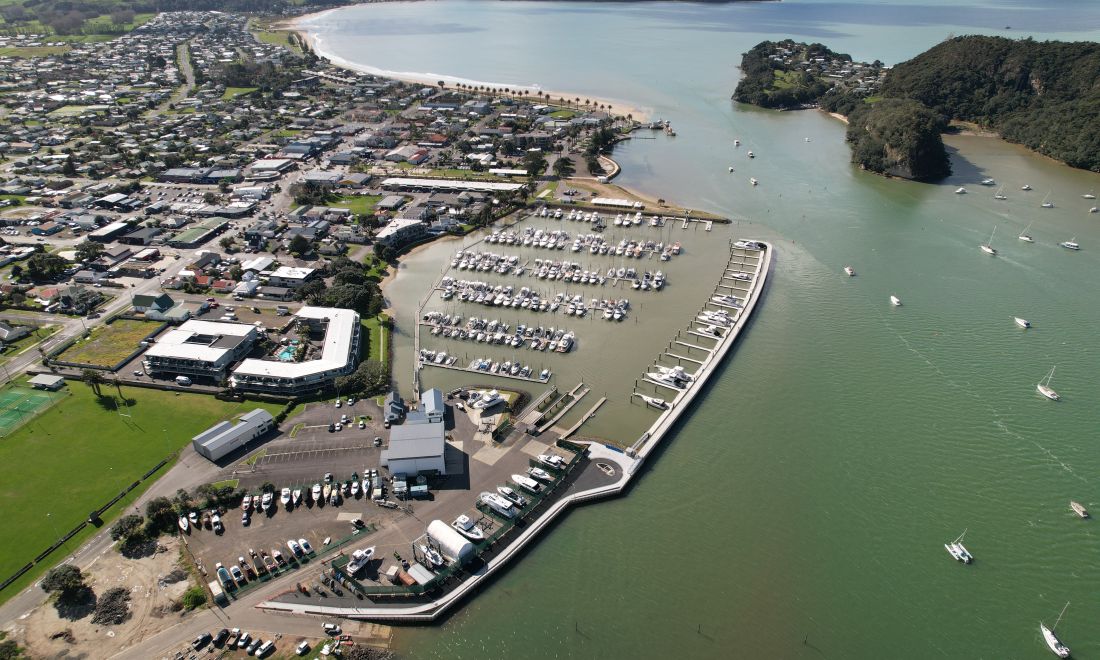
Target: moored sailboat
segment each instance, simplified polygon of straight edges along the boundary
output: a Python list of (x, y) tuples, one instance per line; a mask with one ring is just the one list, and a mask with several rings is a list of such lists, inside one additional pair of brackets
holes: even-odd
[(1060, 400), (1060, 396), (1050, 385), (1053, 376), (1056, 368), (1056, 366), (1051, 368), (1051, 370), (1047, 377), (1036, 386), (1037, 391), (1049, 400), (1058, 401)]
[(1057, 656), (1061, 658), (1070, 658), (1070, 649), (1064, 644), (1059, 639), (1055, 634), (1054, 630), (1060, 621), (1069, 603), (1067, 602), (1055, 623), (1051, 628), (1047, 628), (1044, 623), (1040, 622), (1040, 630), (1049, 649)]

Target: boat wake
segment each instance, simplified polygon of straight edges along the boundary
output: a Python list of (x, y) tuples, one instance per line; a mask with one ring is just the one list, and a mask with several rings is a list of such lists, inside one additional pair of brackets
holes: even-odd
[(1049, 462), (1059, 467), (1083, 483), (1089, 483), (1089, 479), (1085, 476), (1076, 472), (1072, 466), (1064, 461), (1052, 450), (1030, 437), (1025, 436), (1011, 429), (1004, 421), (1002, 414), (979, 394), (968, 387), (967, 384), (958, 382), (909, 341), (905, 334), (896, 330), (885, 317), (880, 317), (883, 323), (899, 340), (905, 348), (919, 358), (950, 387), (979, 402), (989, 415), (994, 426), (1007, 436), (1022, 443), (1030, 444), (1037, 448)]

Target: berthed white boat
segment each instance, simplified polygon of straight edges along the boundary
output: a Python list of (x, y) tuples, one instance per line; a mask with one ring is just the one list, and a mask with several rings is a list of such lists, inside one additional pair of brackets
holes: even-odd
[(353, 575), (368, 565), (373, 558), (375, 553), (376, 547), (372, 546), (365, 549), (361, 549), (353, 551), (351, 558), (346, 567), (349, 574)]
[(451, 527), (469, 539), (475, 541), (481, 541), (485, 539), (484, 533), (469, 516), (462, 514), (451, 523)]

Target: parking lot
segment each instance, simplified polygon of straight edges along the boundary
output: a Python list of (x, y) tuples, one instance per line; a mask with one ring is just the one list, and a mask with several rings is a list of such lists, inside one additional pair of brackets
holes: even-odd
[[(399, 509), (383, 508), (364, 496), (345, 497), (339, 505), (306, 503), (305, 493), (332, 472), (334, 485), (350, 479), (354, 471), (361, 480), (365, 470), (376, 469), (387, 486), (386, 499), (394, 500), (389, 491), (391, 475), (379, 466), (381, 447), (375, 445), (375, 437), (388, 438), (388, 432), (380, 425), (381, 410), (374, 400), (359, 401), (349, 408), (344, 401), (338, 410), (331, 401), (313, 404), (284, 424), (284, 433), (263, 446), (253, 466), (241, 463), (226, 467), (221, 477), (238, 479), (240, 487), (257, 494), (266, 483), (275, 487), (274, 505), (268, 511), (251, 514), (249, 525), (243, 526), (239, 505), (224, 516), (225, 532), (219, 536), (208, 530), (195, 530), (187, 540), (191, 551), (213, 580), (217, 561), (229, 566), (242, 556), (249, 560), (249, 549), (271, 553), (277, 548), (285, 558), (290, 554), (286, 541), (304, 538), (321, 555), (356, 532), (352, 520), (360, 519), (366, 528), (336, 552), (347, 554), (360, 547), (375, 546), (378, 559), (362, 580), (377, 580), (394, 561), (394, 552), (411, 558), (411, 546), (434, 518), (448, 523), (461, 514), (469, 515), (491, 530), (496, 523), (474, 507), (478, 494), (508, 483), (512, 474), (525, 472), (531, 458), (550, 449), (546, 443), (528, 436), (517, 436), (501, 444), (474, 439), (477, 428), (466, 412), (447, 406), (446, 477), (432, 478), (429, 497), (399, 502)], [(279, 493), (283, 487), (302, 490), (304, 503), (289, 510), (279, 504)], [(354, 419), (364, 415), (370, 418), (363, 430), (354, 423), (346, 430), (329, 432), (327, 426), (345, 414)], [(300, 583), (311, 584), (319, 581), (321, 563), (315, 559), (302, 562)], [(335, 551), (322, 559), (338, 556)]]

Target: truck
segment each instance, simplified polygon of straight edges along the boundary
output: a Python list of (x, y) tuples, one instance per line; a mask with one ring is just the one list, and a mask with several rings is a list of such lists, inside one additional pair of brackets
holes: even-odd
[(228, 598), (222, 587), (217, 580), (208, 582), (208, 587), (213, 597), (214, 601), (220, 605), (225, 606), (229, 604)]

